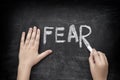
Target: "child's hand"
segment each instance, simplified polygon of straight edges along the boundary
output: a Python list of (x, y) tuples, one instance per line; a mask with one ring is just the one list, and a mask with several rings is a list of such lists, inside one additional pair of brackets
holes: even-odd
[(25, 39), (25, 32), (22, 33), (20, 45), (19, 58), (19, 65), (24, 65), (30, 67), (30, 68), (36, 64), (41, 60), (51, 53), (53, 51), (51, 50), (47, 50), (44, 52), (40, 54), (38, 54), (39, 45), (40, 35), (40, 29), (37, 29), (35, 26), (32, 30), (32, 28), (29, 28), (28, 35), (27, 33), (26, 40)]
[(97, 51), (94, 49), (93, 49), (90, 55), (89, 60), (90, 68), (93, 79), (94, 80), (107, 80), (108, 70), (108, 62), (106, 57), (105, 54), (99, 51)]

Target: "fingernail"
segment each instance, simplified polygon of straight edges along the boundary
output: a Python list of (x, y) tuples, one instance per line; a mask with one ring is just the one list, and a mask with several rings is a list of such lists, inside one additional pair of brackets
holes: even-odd
[(22, 32), (22, 34), (25, 34), (25, 32)]
[(36, 26), (34, 26), (34, 29), (36, 29)]
[(92, 53), (94, 53), (95, 49), (94, 47), (92, 50)]
[(40, 31), (40, 29), (37, 29), (37, 31)]
[(30, 26), (29, 30), (33, 29), (31, 28)]
[(93, 50), (93, 54), (95, 54), (96, 53), (96, 49), (94, 48)]
[(49, 53), (52, 53), (52, 50), (49, 50)]

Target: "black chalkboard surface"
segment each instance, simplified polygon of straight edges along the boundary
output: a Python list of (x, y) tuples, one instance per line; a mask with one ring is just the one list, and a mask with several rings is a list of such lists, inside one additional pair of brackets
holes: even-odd
[(19, 46), (20, 38), (22, 30), (27, 32), (27, 31), (29, 27), (33, 27), (34, 25), (41, 29), (41, 41), (40, 45), (39, 52), (42, 52), (47, 49), (51, 49), (53, 50), (53, 54), (47, 57), (39, 63), (33, 67), (31, 74), (31, 80), (92, 80), (89, 67), (88, 58), (90, 54), (90, 53), (87, 48), (82, 39), (83, 35), (85, 38), (93, 48), (95, 48), (98, 50), (103, 51), (106, 55), (108, 59), (109, 63), (109, 74), (108, 79), (111, 80), (120, 80), (119, 76), (120, 72), (119, 67), (120, 69), (119, 60), (120, 60), (119, 56), (119, 44), (120, 36), (119, 32), (120, 30), (119, 25), (120, 25), (119, 21), (118, 6), (113, 6), (113, 4), (105, 4), (104, 2), (100, 3), (85, 2), (81, 3), (77, 0), (69, 2), (59, 1), (60, 0), (53, 2), (41, 2), (35, 1), (27, 2), (25, 1), (13, 3), (9, 3), (9, 5), (2, 5), (3, 9), (4, 9), (3, 20), (4, 31), (3, 34), (4, 34), (2, 54), (1, 53), (2, 58), (1, 59), (2, 63), (1, 74), (2, 72), (1, 79), (2, 80), (15, 80), (17, 75), (18, 58)]

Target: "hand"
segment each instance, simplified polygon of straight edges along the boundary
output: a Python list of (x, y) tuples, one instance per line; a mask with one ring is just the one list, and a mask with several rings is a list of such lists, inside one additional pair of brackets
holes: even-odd
[(41, 60), (51, 53), (52, 53), (52, 50), (45, 50), (47, 51), (40, 53), (42, 54), (38, 54), (39, 45), (40, 35), (40, 29), (37, 29), (36, 27), (32, 28), (34, 29), (30, 28), (29, 29), (27, 36), (25, 41), (25, 32), (22, 33), (20, 45), (19, 58), (19, 62), (18, 71), (17, 80), (29, 80), (30, 76), (31, 68)]
[(105, 54), (99, 51), (96, 51), (94, 48), (90, 54), (89, 60), (91, 75), (92, 73), (93, 80), (107, 80), (108, 70), (108, 62), (106, 57)]
[(30, 28), (29, 29), (27, 36), (25, 41), (25, 32), (22, 33), (20, 45), (19, 58), (19, 65), (28, 65), (26, 66), (31, 67), (38, 63), (38, 62), (44, 58), (52, 52), (52, 50), (47, 50), (44, 52), (40, 54), (38, 54), (39, 45), (40, 35), (40, 29), (37, 29), (37, 27), (32, 28), (34, 29)]

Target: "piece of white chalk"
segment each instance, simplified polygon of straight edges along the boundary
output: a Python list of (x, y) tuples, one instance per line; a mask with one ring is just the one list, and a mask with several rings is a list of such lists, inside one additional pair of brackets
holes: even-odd
[(92, 51), (92, 47), (91, 46), (87, 46), (88, 49), (91, 53)]
[(92, 52), (92, 48), (89, 43), (86, 39), (83, 39), (84, 42), (87, 48), (90, 52)]

